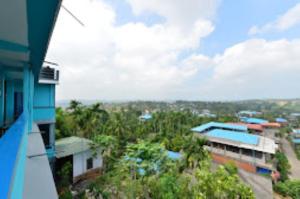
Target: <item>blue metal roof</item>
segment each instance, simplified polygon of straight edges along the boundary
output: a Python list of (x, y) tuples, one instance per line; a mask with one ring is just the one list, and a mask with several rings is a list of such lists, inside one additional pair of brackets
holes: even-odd
[(207, 123), (197, 127), (191, 129), (192, 131), (201, 133), (209, 129), (215, 128), (216, 129), (225, 129), (230, 130), (243, 131), (247, 131), (247, 126), (243, 125), (230, 124), (224, 123), (214, 122), (211, 122)]
[(177, 160), (181, 158), (182, 156), (179, 152), (167, 151), (168, 155), (167, 153), (168, 158), (172, 159), (173, 160)]
[(236, 132), (237, 131), (232, 131), (216, 129), (215, 130), (209, 131), (207, 134), (207, 136), (212, 137), (224, 139), (236, 142), (240, 142), (246, 144), (257, 145), (259, 141), (259, 137), (258, 136), (246, 133)]
[(259, 113), (256, 111), (240, 111), (239, 114), (244, 114), (251, 115), (255, 115)]
[(296, 144), (300, 144), (300, 139), (292, 139), (292, 142)]
[(293, 133), (295, 133), (300, 134), (300, 129), (293, 129)]
[(274, 121), (281, 123), (286, 123), (288, 121), (286, 119), (282, 118), (276, 118), (276, 120)]
[(146, 120), (152, 119), (152, 115), (150, 114), (143, 114), (145, 115), (141, 115), (140, 118)]
[(241, 121), (248, 123), (255, 124), (259, 124), (268, 123), (268, 120), (266, 120), (258, 118), (250, 118), (244, 117), (239, 119), (241, 119)]

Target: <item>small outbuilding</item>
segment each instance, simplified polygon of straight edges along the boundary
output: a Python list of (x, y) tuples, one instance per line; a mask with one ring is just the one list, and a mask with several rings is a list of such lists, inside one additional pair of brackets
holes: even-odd
[(59, 171), (66, 162), (70, 162), (72, 166), (70, 174), (70, 181), (74, 183), (78, 182), (80, 180), (88, 178), (99, 174), (103, 165), (102, 155), (101, 157), (100, 151), (95, 155), (94, 151), (91, 150), (92, 141), (87, 139), (73, 136), (57, 140), (55, 144), (56, 150), (56, 171)]

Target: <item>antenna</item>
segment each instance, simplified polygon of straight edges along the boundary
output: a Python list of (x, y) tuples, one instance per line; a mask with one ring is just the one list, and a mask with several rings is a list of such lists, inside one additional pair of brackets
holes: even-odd
[(83, 22), (78, 19), (72, 12), (63, 5), (60, 6), (69, 14), (74, 18), (72, 19), (75, 19), (80, 25), (85, 26)]

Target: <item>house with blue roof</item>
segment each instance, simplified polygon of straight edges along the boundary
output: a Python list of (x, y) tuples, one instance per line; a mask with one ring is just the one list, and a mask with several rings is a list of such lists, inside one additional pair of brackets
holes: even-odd
[(300, 143), (300, 129), (293, 129), (291, 133), (290, 132), (291, 140), (292, 141), (294, 145), (299, 145)]
[(268, 123), (269, 121), (264, 119), (248, 117), (240, 117), (240, 120), (245, 123), (252, 124), (261, 124)]
[(216, 129), (220, 129), (234, 131), (243, 132), (247, 132), (247, 126), (243, 125), (239, 125), (227, 123), (214, 122), (210, 122), (193, 128), (191, 130), (195, 132), (202, 133), (210, 131)]
[(194, 133), (195, 137), (205, 138), (208, 140), (206, 148), (211, 152), (213, 160), (220, 164), (226, 163), (231, 161), (235, 162), (238, 167), (252, 173), (269, 173), (274, 169), (274, 165), (268, 162), (272, 159), (278, 147), (274, 140), (266, 137), (261, 136), (248, 133), (246, 125), (225, 124), (223, 123), (209, 122), (211, 123), (204, 124), (191, 129)]
[(284, 124), (288, 123), (288, 120), (284, 118), (276, 118), (275, 121), (276, 122), (283, 124)]
[(58, 198), (50, 165), (53, 163), (55, 151), (54, 135), (55, 123), (55, 88), (59, 78), (58, 70), (44, 60), (52, 33), (61, 4), (61, 0), (54, 0), (32, 1), (31, 0), (13, 1), (6, 0), (0, 2), (0, 24), (1, 28), (0, 35), (0, 154), (0, 199), (9, 198), (52, 199)]
[(152, 119), (152, 115), (150, 113), (146, 113), (142, 115), (138, 118), (142, 121), (152, 120), (150, 119)]
[(260, 112), (247, 110), (243, 110), (238, 112), (238, 116), (245, 117), (252, 117), (256, 115), (260, 115), (262, 113)]

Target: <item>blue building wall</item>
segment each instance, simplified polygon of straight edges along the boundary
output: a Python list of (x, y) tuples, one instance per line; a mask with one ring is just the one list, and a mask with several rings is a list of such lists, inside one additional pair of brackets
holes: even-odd
[(35, 84), (34, 99), (34, 113), (33, 117), (35, 122), (40, 123), (54, 123), (55, 121), (55, 84)]

